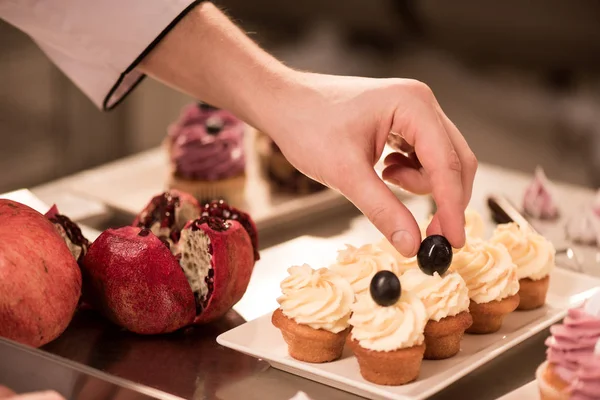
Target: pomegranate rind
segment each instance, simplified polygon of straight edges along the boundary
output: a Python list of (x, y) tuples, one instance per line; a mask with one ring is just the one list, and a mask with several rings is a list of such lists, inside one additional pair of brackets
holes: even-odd
[(9, 200), (0, 200), (0, 336), (34, 347), (39, 347), (55, 339), (66, 329), (74, 314), (81, 294), (82, 279), (79, 267), (63, 239), (49, 220), (42, 214), (25, 205)]
[(205, 223), (200, 224), (199, 228), (207, 234), (211, 242), (212, 254), (211, 262), (214, 273), (213, 291), (202, 313), (194, 318), (194, 324), (204, 324), (217, 320), (223, 316), (242, 298), (246, 291), (254, 268), (254, 252), (250, 237), (242, 225), (234, 220), (228, 220), (229, 228), (224, 231), (214, 231)]
[(139, 236), (140, 228), (134, 227), (125, 227), (116, 229), (110, 229), (102, 233), (90, 247), (83, 261), (83, 269), (84, 291), (88, 300), (110, 320), (116, 324), (134, 333), (150, 335), (173, 332), (192, 323), (196, 312), (194, 297), (189, 284), (177, 260), (160, 239), (150, 232), (145, 236)]

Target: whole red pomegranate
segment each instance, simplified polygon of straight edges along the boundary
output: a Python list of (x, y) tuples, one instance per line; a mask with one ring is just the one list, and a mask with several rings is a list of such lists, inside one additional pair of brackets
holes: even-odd
[[(255, 262), (254, 248), (249, 234), (238, 220), (229, 220), (214, 216), (205, 216), (189, 221), (181, 229), (173, 223), (177, 218), (166, 219), (162, 203), (179, 204), (169, 209), (169, 216), (176, 215), (177, 207), (181, 207), (181, 198), (173, 202), (171, 194), (154, 197), (142, 215), (153, 215), (156, 220), (149, 218), (136, 218), (135, 226), (104, 231), (90, 247), (83, 260), (84, 290), (94, 305), (115, 323), (133, 332), (144, 334), (156, 334), (170, 332), (193, 323), (198, 324), (212, 321), (224, 315), (245, 293)], [(152, 226), (170, 230), (168, 234), (158, 237), (152, 231)], [(162, 225), (156, 221), (168, 221)]]
[(81, 273), (76, 261), (63, 239), (50, 221), (43, 215), (27, 206), (13, 201), (0, 199), (0, 335), (31, 346), (38, 347), (50, 342), (63, 332), (71, 320), (77, 306), (81, 292)]

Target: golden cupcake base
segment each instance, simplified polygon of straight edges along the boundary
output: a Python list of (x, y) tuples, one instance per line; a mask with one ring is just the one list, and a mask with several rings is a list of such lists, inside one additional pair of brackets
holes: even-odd
[(291, 357), (298, 360), (313, 363), (322, 363), (334, 361), (341, 357), (347, 337), (350, 331), (350, 328), (338, 333), (333, 333), (325, 330), (315, 329), (305, 325), (299, 324), (284, 315), (281, 309), (277, 309), (272, 316), (272, 324), (280, 330), (284, 339), (288, 346), (288, 352)]
[(548, 291), (550, 279), (549, 275), (539, 280), (534, 280), (527, 278), (519, 279), (520, 289), (518, 293), (520, 298), (518, 309), (523, 311), (536, 309), (542, 307), (546, 301), (546, 296)]
[(485, 334), (497, 332), (501, 328), (505, 316), (515, 310), (518, 306), (520, 301), (519, 294), (515, 294), (504, 299), (485, 303), (479, 304), (471, 300), (469, 310), (473, 319), (473, 323), (466, 331), (467, 333), (478, 334)]
[(396, 386), (405, 384), (416, 380), (419, 375), (425, 349), (425, 344), (415, 346), (403, 349), (392, 351), (375, 351), (363, 348), (358, 342), (350, 337), (348, 342), (354, 353), (358, 362), (361, 375), (366, 380), (373, 383), (381, 385)]
[(431, 320), (427, 322), (424, 332), (426, 349), (425, 347), (424, 358), (430, 360), (439, 360), (452, 357), (460, 351), (461, 341), (465, 331), (472, 325), (473, 320), (469, 312), (465, 311), (456, 315), (443, 318), (438, 321)]

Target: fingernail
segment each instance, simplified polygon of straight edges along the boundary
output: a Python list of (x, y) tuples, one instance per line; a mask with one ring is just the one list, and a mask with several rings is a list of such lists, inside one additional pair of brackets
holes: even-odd
[(387, 178), (389, 179), (385, 179), (385, 181), (391, 184), (396, 186), (400, 186), (400, 182), (395, 179), (391, 178)]
[(415, 250), (415, 240), (413, 236), (407, 231), (398, 231), (394, 232), (391, 238), (392, 243), (397, 250), (405, 257), (411, 257)]

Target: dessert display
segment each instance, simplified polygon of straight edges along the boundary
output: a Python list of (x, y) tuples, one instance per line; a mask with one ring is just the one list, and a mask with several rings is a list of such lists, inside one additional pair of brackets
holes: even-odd
[(505, 246), (517, 268), (517, 276), (519, 280), (519, 294), (520, 300), (518, 310), (530, 310), (542, 307), (545, 303), (551, 272), (555, 266), (555, 248), (550, 241), (527, 227), (522, 227), (514, 223), (498, 225), (492, 237), (490, 242), (501, 244)]
[(401, 278), (403, 288), (419, 297), (426, 307), (428, 320), (424, 330), (425, 344), (424, 359), (446, 359), (459, 353), (461, 340), (465, 331), (472, 323), (472, 318), (469, 312), (469, 292), (463, 279), (455, 272), (447, 272), (440, 275), (437, 271), (430, 275), (424, 273), (418, 269), (412, 269), (404, 273)]
[[(75, 257), (82, 254), (87, 242), (67, 217), (60, 215), (55, 207), (49, 213), (50, 219), (29, 207), (14, 201), (0, 199), (0, 336), (5, 337), (28, 346), (39, 347), (55, 339), (66, 329), (74, 314), (80, 298), (82, 281), (81, 273)], [(69, 240), (71, 244), (70, 249), (64, 240)]]
[(287, 345), (290, 356), (298, 360), (314, 363), (321, 363), (333, 361), (341, 357), (345, 342), (350, 330), (349, 326), (350, 308), (354, 298), (354, 293), (349, 283), (339, 275), (325, 268), (316, 270), (305, 264), (301, 266), (295, 266), (288, 269), (289, 276), (282, 281), (281, 285), (282, 295), (277, 300), (280, 306), (272, 315), (272, 324), (280, 330)]
[(299, 171), (288, 161), (275, 142), (263, 132), (256, 131), (256, 146), (260, 161), (261, 168), (266, 176), (276, 189), (285, 192), (295, 194), (309, 194), (318, 192), (326, 189), (326, 186), (308, 177)]
[(351, 307), (352, 313), (349, 322), (352, 327), (348, 342), (356, 357), (362, 377), (370, 382), (382, 385), (402, 385), (418, 379), (425, 349), (424, 331), (428, 318), (425, 306), (418, 297), (407, 291), (402, 291), (399, 278), (392, 271), (380, 271), (375, 275), (369, 292), (358, 295), (356, 301)]
[(245, 176), (246, 159), (244, 143), (245, 124), (230, 112), (201, 103), (189, 105), (183, 109), (179, 119), (169, 126), (166, 144), (172, 171), (168, 185), (170, 189), (177, 189), (191, 194), (202, 202), (221, 198), (233, 205), (244, 205), (246, 174)]
[[(189, 196), (178, 192), (167, 192), (155, 197), (135, 221), (132, 226), (105, 230), (92, 244), (82, 262), (84, 274), (84, 288), (92, 305), (117, 325), (139, 334), (155, 334), (171, 332), (191, 324), (207, 323), (223, 316), (245, 293), (257, 256), (257, 251), (251, 238), (256, 236), (254, 225), (249, 216), (240, 212), (221, 201), (210, 203), (201, 211)], [(189, 216), (193, 217), (182, 226), (183, 220)]]
[(547, 360), (541, 364), (536, 373), (537, 382), (542, 400), (561, 400), (578, 399), (587, 400), (597, 399), (600, 395), (600, 292), (598, 292), (582, 306), (570, 309), (562, 324), (555, 325), (550, 328), (551, 336), (546, 340), (547, 350)]
[(371, 280), (376, 273), (383, 270), (393, 271), (398, 273), (398, 266), (394, 257), (390, 254), (384, 251), (375, 245), (369, 244), (357, 248), (350, 245), (346, 245), (346, 249), (338, 251), (337, 262), (329, 267), (330, 269), (338, 274), (350, 283), (355, 294), (360, 294), (366, 292), (369, 288)]
[(505, 316), (515, 310), (519, 304), (519, 280), (517, 276), (517, 267), (513, 262), (508, 250), (501, 244), (486, 242), (480, 239), (469, 238), (465, 246), (454, 255), (450, 269), (461, 275), (465, 282), (469, 291), (470, 303), (469, 309), (474, 323), (465, 332), (480, 334), (497, 332), (501, 327)]
[(547, 178), (542, 168), (538, 166), (535, 171), (533, 179), (528, 186), (524, 194), (523, 203), (523, 211), (529, 216), (533, 218), (545, 220), (555, 220), (559, 215), (559, 209), (555, 202), (556, 196), (550, 182)]

